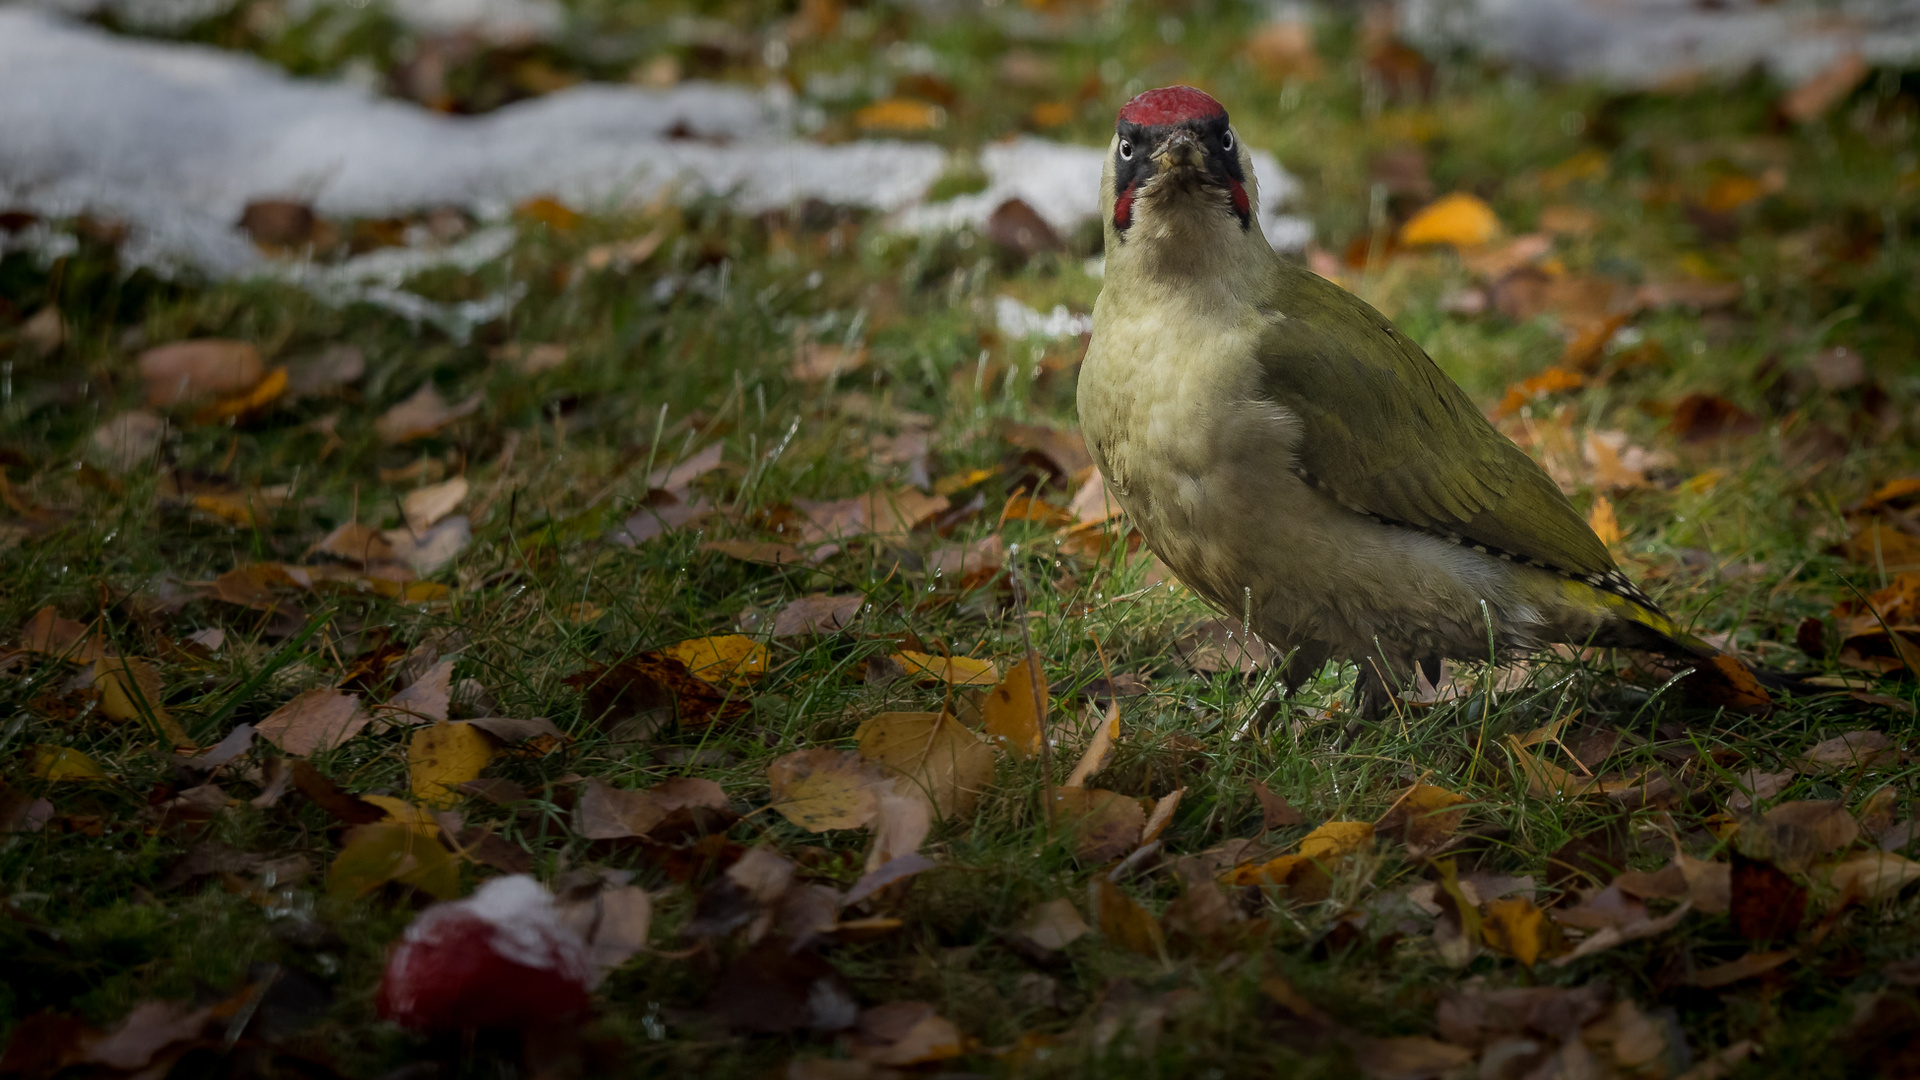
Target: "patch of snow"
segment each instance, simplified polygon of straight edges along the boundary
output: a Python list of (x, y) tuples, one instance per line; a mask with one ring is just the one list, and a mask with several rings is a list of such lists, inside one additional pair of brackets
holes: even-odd
[(1051, 340), (1082, 335), (1092, 332), (1092, 318), (1091, 314), (1073, 314), (1063, 305), (1056, 305), (1050, 313), (1042, 314), (1014, 297), (1002, 295), (995, 298), (994, 307), (996, 326), (1001, 334), (1011, 339), (1025, 339), (1036, 336)]
[(1730, 0), (1709, 5), (1690, 0), (1408, 0), (1401, 12), (1407, 37), (1422, 46), (1468, 47), (1477, 52), (1519, 62), (1558, 77), (1592, 79), (1620, 87), (1649, 88), (1697, 77), (1736, 77), (1758, 64), (1782, 82), (1795, 83), (1815, 74), (1848, 52), (1857, 52), (1870, 64), (1905, 65), (1920, 57), (1920, 7), (1909, 0)]
[[(548, 39), (556, 35), (565, 25), (565, 11), (555, 0), (385, 0), (379, 5), (400, 23), (428, 34), (470, 33), (492, 42), (511, 43)], [(121, 25), (140, 32), (173, 33), (183, 31), (200, 21), (230, 12), (239, 0), (26, 0), (26, 5), (78, 17), (110, 15)], [(367, 7), (366, 0), (295, 0), (286, 7), (288, 16), (297, 20), (324, 6)]]

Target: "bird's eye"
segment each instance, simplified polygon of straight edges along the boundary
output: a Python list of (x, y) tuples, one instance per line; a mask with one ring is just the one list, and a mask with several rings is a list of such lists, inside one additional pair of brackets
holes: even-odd
[(1232, 152), (1235, 146), (1235, 141), (1232, 133), (1230, 130), (1224, 134), (1222, 141), (1222, 146), (1225, 151)]
[(1121, 159), (1130, 161), (1133, 156), (1133, 147), (1130, 141), (1123, 139), (1119, 145), (1119, 152)]

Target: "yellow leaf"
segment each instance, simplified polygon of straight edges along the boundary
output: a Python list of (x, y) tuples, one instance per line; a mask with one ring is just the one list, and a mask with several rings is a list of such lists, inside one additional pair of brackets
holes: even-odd
[(1091, 884), (1091, 905), (1096, 913), (1099, 930), (1115, 944), (1148, 957), (1159, 957), (1163, 950), (1163, 936), (1159, 925), (1147, 911), (1110, 881), (1107, 874), (1094, 875)]
[(1469, 800), (1466, 796), (1433, 785), (1415, 784), (1407, 790), (1375, 825), (1377, 832), (1400, 836), (1409, 848), (1417, 850), (1429, 847), (1451, 835), (1458, 827), (1466, 811), (1457, 807)]
[(947, 713), (881, 713), (864, 722), (856, 732), (859, 755), (899, 774), (927, 797), (943, 818), (971, 812), (993, 775), (994, 763), (992, 749), (973, 732)]
[(551, 195), (541, 195), (527, 199), (514, 207), (515, 217), (545, 225), (557, 232), (570, 232), (581, 223), (582, 215), (563, 204)]
[(947, 657), (903, 650), (894, 655), (903, 666), (909, 676), (931, 677), (959, 686), (992, 686), (1000, 681), (997, 665), (990, 661), (961, 656)]
[(855, 126), (863, 132), (892, 132), (909, 133), (922, 132), (943, 126), (946, 118), (945, 111), (936, 105), (926, 102), (902, 98), (891, 98), (865, 106), (856, 112), (854, 118)]
[(1012, 667), (1004, 678), (987, 696), (983, 704), (984, 729), (991, 740), (1022, 758), (1031, 757), (1041, 749), (1042, 725), (1048, 703), (1048, 689), (1041, 673), (1038, 654), (1029, 653), (1026, 659)]
[(36, 743), (30, 771), (34, 778), (50, 781), (83, 780), (105, 780), (109, 777), (91, 758), (76, 749)]
[(492, 747), (483, 733), (473, 725), (441, 721), (416, 731), (409, 745), (409, 770), (411, 790), (415, 796), (430, 806), (451, 806), (462, 798), (454, 786), (477, 778), (492, 756)]
[(1682, 484), (1683, 489), (1692, 494), (1701, 495), (1711, 492), (1729, 475), (1725, 468), (1711, 468), (1695, 475)]
[(104, 657), (96, 661), (92, 672), (95, 688), (101, 693), (100, 710), (109, 718), (118, 721), (151, 722), (176, 748), (189, 749), (195, 745), (160, 702), (162, 687), (158, 674), (151, 665), (137, 659)]
[(1029, 121), (1036, 128), (1052, 128), (1062, 126), (1070, 122), (1075, 114), (1072, 102), (1062, 101), (1052, 101), (1036, 104), (1029, 112)]
[(1545, 171), (1541, 177), (1541, 185), (1544, 190), (1553, 191), (1580, 180), (1599, 178), (1605, 174), (1608, 164), (1608, 158), (1605, 152), (1589, 147)]
[(1531, 900), (1523, 896), (1492, 900), (1484, 905), (1481, 923), (1482, 938), (1488, 947), (1512, 957), (1531, 969), (1542, 958), (1553, 955), (1560, 950), (1557, 929)]
[(395, 797), (369, 794), (358, 798), (383, 810), (388, 814), (383, 823), (402, 826), (428, 838), (436, 838), (440, 830), (430, 811)]
[(765, 673), (768, 661), (768, 652), (765, 645), (747, 636), (734, 634), (690, 639), (658, 651), (660, 655), (679, 660), (696, 677), (713, 684), (729, 683), (738, 686), (750, 683)]
[(980, 469), (973, 469), (954, 473), (941, 478), (934, 483), (933, 489), (936, 494), (949, 496), (990, 479), (997, 474), (998, 470)]
[(281, 397), (286, 391), (289, 381), (288, 368), (276, 365), (252, 388), (243, 393), (219, 399), (197, 412), (194, 418), (197, 423), (208, 423), (240, 417), (263, 410)]
[(1596, 494), (1588, 518), (1588, 522), (1596, 537), (1606, 546), (1612, 547), (1620, 543), (1624, 537), (1611, 501), (1604, 495)]
[(1304, 858), (1325, 861), (1358, 851), (1373, 839), (1374, 827), (1372, 823), (1359, 821), (1335, 821), (1326, 823), (1315, 829), (1301, 840), (1299, 854)]
[(1072, 787), (1083, 786), (1086, 780), (1098, 772), (1106, 763), (1119, 734), (1119, 714), (1116, 700), (1110, 701), (1106, 714), (1066, 782), (1066, 786)]
[(817, 834), (832, 829), (859, 828), (872, 822), (878, 810), (879, 785), (891, 783), (874, 764), (854, 753), (822, 748), (794, 751), (770, 762), (767, 771), (773, 808), (792, 823)]
[(384, 822), (351, 828), (341, 851), (329, 868), (326, 886), (329, 896), (347, 900), (367, 895), (391, 880), (410, 885), (443, 901), (458, 896), (460, 889), (458, 859), (435, 839), (403, 825)]
[(1722, 175), (1712, 181), (1702, 202), (1705, 209), (1717, 213), (1729, 213), (1760, 198), (1766, 191), (1761, 181), (1755, 178), (1742, 175)]
[(1416, 213), (1401, 229), (1400, 237), (1401, 243), (1412, 246), (1436, 244), (1445, 244), (1457, 247), (1471, 247), (1490, 242), (1501, 230), (1501, 223), (1487, 204), (1471, 194), (1456, 192), (1442, 197)]

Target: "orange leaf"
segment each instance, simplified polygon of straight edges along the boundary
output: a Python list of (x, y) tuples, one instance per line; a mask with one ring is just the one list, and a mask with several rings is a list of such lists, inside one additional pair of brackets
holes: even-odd
[(1399, 237), (1401, 243), (1411, 246), (1444, 244), (1456, 247), (1472, 247), (1490, 242), (1501, 230), (1501, 223), (1489, 206), (1475, 195), (1456, 191), (1439, 199), (1420, 210), (1402, 226)]

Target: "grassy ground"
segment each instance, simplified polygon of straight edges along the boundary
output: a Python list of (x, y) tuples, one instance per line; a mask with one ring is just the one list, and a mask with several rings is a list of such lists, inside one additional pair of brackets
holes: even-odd
[[(628, 870), (655, 895), (652, 947), (602, 987), (596, 1033), (625, 1043), (610, 1072), (770, 1076), (791, 1060), (845, 1054), (831, 1035), (740, 1035), (716, 1020), (710, 997), (741, 942), (723, 937), (692, 956), (677, 934), (716, 868), (575, 835), (569, 810), (581, 776), (638, 789), (681, 775), (714, 779), (743, 814), (768, 805), (767, 762), (801, 747), (849, 747), (860, 721), (885, 709), (941, 709), (952, 689), (883, 674), (902, 645), (1010, 663), (1029, 633), (1055, 691), (1056, 784), (1080, 746), (1077, 696), (1105, 674), (1139, 676), (1148, 692), (1119, 699), (1123, 737), (1097, 783), (1132, 798), (1184, 790), (1164, 851), (1189, 854), (1262, 833), (1258, 780), (1305, 817), (1266, 836), (1278, 852), (1324, 821), (1374, 821), (1416, 780), (1468, 798), (1454, 872), (1533, 874), (1546, 908), (1674, 853), (1726, 861), (1737, 777), (1791, 766), (1823, 739), (1858, 729), (1911, 738), (1914, 682), (1866, 633), (1844, 663), (1835, 605), (1893, 585), (1915, 545), (1910, 519), (1859, 504), (1885, 482), (1920, 471), (1917, 108), (1912, 77), (1880, 72), (1820, 119), (1786, 122), (1764, 80), (1642, 96), (1558, 86), (1454, 56), (1431, 70), (1431, 94), (1394, 92), (1394, 62), (1340, 16), (1321, 19), (1313, 78), (1246, 59), (1256, 16), (1237, 7), (1132, 5), (1103, 12), (929, 19), (873, 7), (793, 38), (787, 73), (852, 78), (848, 97), (826, 101), (828, 138), (855, 133), (859, 108), (889, 95), (944, 99), (945, 124), (924, 134), (963, 149), (1046, 121), (1049, 135), (1100, 143), (1113, 108), (1138, 86), (1195, 80), (1227, 102), (1242, 133), (1303, 178), (1319, 267), (1379, 305), (1492, 411), (1511, 386), (1560, 362), (1586, 300), (1528, 308), (1447, 248), (1395, 251), (1394, 230), (1426, 198), (1375, 186), (1382, 153), (1417, 146), (1434, 193), (1475, 192), (1514, 235), (1553, 229), (1540, 280), (1733, 285), (1730, 301), (1635, 310), (1569, 390), (1524, 392), (1502, 422), (1563, 474), (1583, 512), (1604, 496), (1622, 528), (1615, 550), (1662, 604), (1761, 663), (1862, 682), (1739, 712), (1617, 675), (1607, 657), (1537, 663), (1517, 690), (1410, 708), (1336, 746), (1349, 671), (1330, 668), (1261, 735), (1236, 738), (1265, 695), (1261, 677), (1191, 670), (1174, 642), (1211, 613), (1119, 545), (1060, 551), (1053, 529), (1000, 516), (1009, 494), (1060, 465), (1008, 441), (1008, 422), (1072, 427), (1076, 342), (1008, 342), (992, 327), (995, 296), (1088, 311), (1099, 287), (1088, 237), (1027, 259), (972, 236), (892, 237), (856, 215), (743, 218), (714, 203), (523, 225), (513, 256), (467, 279), (417, 283), (448, 299), (518, 283), (527, 293), (512, 315), (460, 343), (365, 306), (334, 311), (282, 285), (168, 282), (122, 273), (97, 229), (50, 267), (17, 253), (0, 260), (0, 455), (10, 494), (0, 522), (0, 641), (48, 604), (155, 667), (164, 707), (199, 745), (343, 678), (375, 703), (397, 691), (402, 652), (433, 644), (492, 700), (455, 699), (455, 715), (550, 716), (567, 742), (495, 758), (487, 770), (533, 793), (517, 810), (467, 798), (456, 809), (530, 853), (543, 879), (586, 865)], [(1915, 899), (1829, 907), (1820, 886), (1792, 963), (1716, 988), (1691, 985), (1696, 973), (1749, 951), (1736, 920), (1711, 914), (1564, 966), (1524, 966), (1492, 946), (1452, 963), (1405, 890), (1444, 872), (1384, 838), (1338, 866), (1327, 892), (1254, 889), (1227, 939), (1134, 953), (1111, 927), (1044, 956), (1009, 943), (1009, 931), (1037, 903), (1070, 896), (1090, 920), (1088, 883), (1107, 874), (1040, 814), (1041, 766), (1002, 757), (977, 810), (938, 825), (925, 851), (941, 864), (876, 903), (900, 928), (823, 950), (860, 1002), (928, 1001), (970, 1040), (950, 1069), (1030, 1075), (1348, 1075), (1373, 1037), (1433, 1034), (1435, 1007), (1471, 986), (1606, 986), (1663, 1025), (1666, 1055), (1623, 1074), (1671, 1076), (1744, 1039), (1761, 1049), (1730, 1075), (1883, 1075), (1914, 1014)], [(182, 1071), (284, 1070), (301, 1057), (358, 1077), (428, 1058), (461, 1075), (514, 1066), (506, 1050), (420, 1041), (374, 1019), (373, 993), (386, 949), (425, 898), (397, 884), (351, 899), (327, 888), (342, 825), (309, 798), (252, 807), (265, 744), (217, 780), (237, 803), (197, 821), (164, 804), (200, 781), (141, 719), (115, 720), (69, 662), (0, 652), (0, 775), (13, 791), (52, 802), (47, 826), (0, 839), (0, 1031), (46, 1009), (108, 1027), (142, 1000), (220, 1000), (269, 963), (301, 972), (322, 994), (275, 1061), (198, 1050)], [(116, 474), (79, 463), (96, 426), (143, 400), (133, 358), (146, 346), (202, 336), (249, 340), (272, 366), (353, 344), (367, 369), (351, 386), (212, 423), (176, 412), (155, 468)], [(813, 592), (862, 593), (869, 605), (852, 632), (767, 639), (771, 661), (729, 720), (617, 735), (568, 677), (694, 637), (765, 630), (786, 602)], [(200, 585), (245, 564), (311, 564), (310, 546), (347, 521), (394, 528), (406, 491), (466, 476), (473, 538), (420, 604), (355, 587), (239, 605)], [(914, 481), (914, 463), (876, 464), (875, 441), (913, 430), (906, 409), (932, 425), (924, 476), (962, 509), (897, 540), (863, 539), (815, 568), (772, 567), (703, 548), (713, 539), (780, 539), (794, 500), (849, 497)], [(586, 13), (618, 49), (595, 54), (573, 39), (526, 54), (476, 51), (459, 92), (476, 109), (531, 91), (528, 62), (570, 76), (763, 75), (764, 56), (675, 43), (655, 8), (606, 6)], [(403, 29), (344, 7), (288, 28), (261, 4), (190, 31), (309, 73), (390, 59)], [(1507, 739), (1566, 719), (1568, 747), (1620, 735), (1605, 775), (1667, 775), (1677, 790), (1650, 802), (1544, 793)], [(717, 439), (724, 463), (691, 488), (725, 513), (632, 547), (607, 540), (648, 496), (648, 473)], [(1801, 768), (1761, 802), (1840, 799), (1865, 822), (1907, 819), (1914, 772), (1896, 754), (1867, 769)], [(857, 829), (814, 834), (759, 812), (727, 836), (784, 851), (819, 883), (852, 885), (869, 837)], [(409, 730), (380, 724), (310, 763), (348, 792), (407, 795)], [(426, 437), (394, 446), (375, 436), (374, 419), (428, 382), (479, 410)], [(257, 874), (173, 875), (190, 848), (210, 843), (307, 867), (264, 887)], [(964, 579), (922, 571), (930, 550), (1000, 534), (1006, 571)], [(788, 374), (802, 342), (864, 345), (866, 366), (827, 384)], [(286, 496), (239, 526), (179, 494), (277, 486)], [(1157, 917), (1185, 893), (1181, 875), (1150, 860), (1120, 888)], [(665, 242), (634, 271), (586, 269), (589, 249), (659, 230)], [(1620, 431), (1653, 465), (1616, 474), (1580, 447), (1589, 431)], [(49, 780), (41, 747), (79, 749), (105, 776)], [(505, 346), (565, 345), (565, 363), (529, 376)], [(64, 344), (43, 352), (28, 320), (51, 306), (65, 323)], [(925, 45), (939, 79), (915, 84), (901, 55)], [(1295, 985), (1330, 1021), (1274, 997), (1273, 976)], [(1866, 358), (1861, 379), (1834, 378), (1835, 346)], [(1028, 82), (1004, 77), (1010, 48), (1036, 59)], [(217, 627), (218, 650), (187, 644)]]

